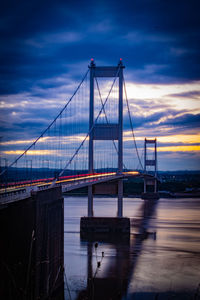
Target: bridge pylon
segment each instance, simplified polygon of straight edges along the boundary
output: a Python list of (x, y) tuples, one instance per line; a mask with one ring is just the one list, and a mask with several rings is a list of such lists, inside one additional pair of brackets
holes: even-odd
[[(157, 142), (156, 138), (154, 139), (149, 139), (145, 138), (144, 145), (144, 191), (142, 195), (143, 200), (144, 199), (158, 199), (159, 195), (157, 191), (157, 181), (158, 183), (157, 174)], [(148, 147), (149, 143), (152, 150), (152, 155), (151, 159), (149, 159), (148, 152)], [(149, 192), (149, 186), (151, 190)], [(150, 168), (150, 170), (146, 169)]]
[[(89, 174), (94, 173), (94, 140), (118, 140), (118, 169), (117, 173), (122, 175), (123, 169), (123, 71), (124, 67), (121, 59), (118, 66), (102, 67), (97, 67), (92, 58), (89, 66), (90, 72), (90, 103), (89, 126)], [(112, 78), (118, 77), (118, 88), (119, 92), (118, 97), (118, 123), (97, 124), (95, 123), (94, 116), (95, 99), (94, 98), (94, 81), (95, 77), (114, 77)], [(122, 218), (123, 214), (123, 184), (122, 179), (118, 179), (118, 207), (117, 216)], [(88, 190), (88, 217), (93, 217), (93, 187), (89, 185)]]
[[(81, 237), (84, 238), (91, 234), (123, 234), (125, 233), (129, 235), (130, 231), (130, 220), (123, 217), (123, 182), (122, 178), (123, 168), (123, 71), (124, 67), (120, 59), (118, 66), (104, 67), (97, 67), (92, 59), (89, 67), (90, 71), (90, 104), (89, 127), (89, 173), (94, 173), (94, 140), (118, 140), (118, 146), (117, 150), (118, 158), (118, 162), (117, 173), (118, 177), (117, 182), (106, 183), (103, 185), (100, 184), (88, 186), (88, 217), (82, 217), (80, 225)], [(118, 80), (118, 114), (116, 123), (97, 124), (94, 119), (94, 83), (95, 77), (112, 77)], [(118, 195), (118, 204), (117, 217), (94, 217), (93, 212), (93, 194), (110, 194), (112, 189), (112, 194)], [(115, 81), (114, 79), (113, 86)], [(106, 99), (104, 104), (106, 103)]]

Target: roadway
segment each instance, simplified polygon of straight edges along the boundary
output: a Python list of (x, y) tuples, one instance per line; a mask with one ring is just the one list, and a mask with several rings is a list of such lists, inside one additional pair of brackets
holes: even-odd
[(0, 203), (6, 203), (21, 200), (30, 197), (31, 193), (51, 188), (55, 186), (62, 185), (62, 192), (66, 192), (70, 191), (91, 185), (103, 182), (125, 178), (130, 177), (140, 177), (141, 173), (137, 171), (130, 171), (128, 172), (124, 172), (121, 174), (114, 172), (87, 174), (81, 174), (77, 176), (68, 176), (60, 178), (56, 181), (52, 179), (47, 182), (43, 180), (47, 179), (40, 179), (35, 182), (26, 181), (20, 182), (15, 185), (4, 187), (0, 189)]

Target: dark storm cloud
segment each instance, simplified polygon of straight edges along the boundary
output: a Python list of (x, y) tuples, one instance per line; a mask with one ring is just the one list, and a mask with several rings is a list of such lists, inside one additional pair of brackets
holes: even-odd
[[(200, 79), (200, 59), (199, 48), (200, 26), (199, 10), (200, 6), (198, 1), (178, 0), (173, 1), (149, 0), (119, 1), (104, 0), (98, 1), (23, 1), (8, 1), (1, 4), (0, 17), (0, 99), (2, 103), (0, 135), (3, 137), (2, 141), (29, 140), (38, 136), (54, 118), (72, 94), (86, 71), (91, 57), (95, 59), (97, 65), (116, 65), (121, 56), (126, 66), (124, 78), (130, 82), (147, 84), (156, 83), (168, 84), (181, 83), (189, 83)], [(158, 136), (166, 132), (173, 134), (199, 127), (199, 115), (191, 115), (189, 110), (175, 107), (174, 102), (179, 98), (197, 99), (199, 95), (198, 87), (188, 92), (182, 92), (168, 95), (171, 91), (166, 93), (166, 101), (160, 98), (155, 101), (150, 94), (148, 99), (139, 99), (131, 100), (131, 109), (134, 129), (139, 129), (141, 134), (153, 134), (157, 131)], [(82, 123), (82, 131), (87, 133), (88, 127), (87, 103), (84, 107), (76, 116)], [(67, 125), (75, 131), (73, 109)], [(130, 130), (129, 120), (126, 112), (124, 119), (124, 130)], [(139, 141), (139, 147), (143, 149), (143, 141)], [(162, 128), (168, 130), (162, 132)]]
[(200, 95), (200, 91), (192, 91), (188, 92), (178, 93), (167, 95), (171, 97), (177, 97), (175, 98), (180, 97), (194, 99), (199, 99)]
[[(141, 106), (138, 112), (136, 107), (133, 109), (135, 112), (132, 117), (132, 122), (134, 130), (142, 130), (147, 136), (153, 130), (154, 134), (159, 137), (163, 135), (162, 129), (165, 128), (165, 135), (168, 131), (168, 134), (179, 134), (193, 130), (197, 132), (200, 125), (200, 114), (195, 115), (190, 113), (186, 110), (179, 110), (171, 109), (167, 104), (163, 104), (162, 110), (149, 112), (149, 105), (145, 101), (141, 101)], [(130, 123), (129, 118), (127, 113), (124, 117), (124, 130), (130, 130)], [(156, 107), (155, 103), (158, 101), (152, 101), (151, 104), (152, 109)], [(148, 110), (148, 114), (144, 113)], [(137, 101), (134, 102), (137, 103)]]
[[(1, 59), (0, 74), (1, 78), (1, 94), (7, 94), (25, 91), (29, 91), (34, 84), (40, 84), (41, 80), (58, 76), (71, 72), (70, 65), (84, 63), (86, 70), (89, 59), (94, 56), (99, 63), (116, 64), (119, 58), (123, 57), (131, 78), (139, 82), (174, 82), (199, 79), (199, 53), (198, 48), (199, 32), (199, 19), (198, 15), (199, 7), (198, 1), (152, 1), (144, 0), (142, 1), (43, 1), (23, 1), (19, 2), (13, 1), (4, 2), (1, 12), (2, 16), (0, 25)], [(75, 76), (79, 78), (84, 71), (82, 64), (80, 69)], [(70, 74), (74, 78), (75, 74)]]
[[(46, 100), (45, 97), (42, 101), (36, 97), (32, 97), (29, 101), (25, 101), (18, 105), (17, 101), (6, 108), (2, 108), (2, 126), (1, 135), (6, 135), (8, 139), (15, 139), (20, 137), (22, 139), (22, 131), (27, 132), (23, 134), (27, 137), (37, 137), (49, 124), (56, 116), (60, 110), (58, 106), (62, 107), (63, 104), (56, 101)], [(157, 105), (158, 100), (151, 101), (151, 111), (149, 111), (149, 103), (142, 100), (134, 100), (134, 104), (132, 104), (131, 109), (133, 111), (132, 120), (134, 129), (138, 129), (148, 131), (157, 127), (158, 131), (157, 135), (159, 136), (159, 127), (171, 127), (170, 132), (176, 134), (178, 130), (183, 130), (193, 128), (198, 128), (200, 123), (200, 115), (189, 114), (186, 110), (180, 110), (178, 111), (171, 108), (167, 104)], [(71, 129), (77, 120), (82, 123), (80, 132), (84, 134), (88, 131), (88, 107), (81, 106), (81, 111), (77, 111), (76, 106), (72, 106), (67, 114), (68, 118), (67, 125)], [(130, 130), (130, 123), (127, 111), (125, 109), (124, 114), (124, 130)], [(153, 111), (158, 107), (159, 111)], [(48, 106), (48, 114), (46, 109)], [(40, 109), (37, 108), (39, 104)], [(65, 134), (71, 134), (70, 132)]]
[(195, 115), (191, 114), (185, 114), (182, 116), (178, 116), (171, 118), (169, 118), (163, 122), (160, 122), (160, 125), (172, 125), (178, 129), (178, 127), (189, 128), (199, 128), (200, 124), (200, 114)]
[[(23, 105), (19, 106), (15, 102), (15, 106), (11, 105), (10, 107), (4, 108), (1, 109), (1, 123), (0, 134), (3, 138), (3, 141), (22, 139), (33, 139), (38, 137), (48, 126), (55, 118), (60, 111), (56, 102), (53, 102), (46, 100), (41, 101), (37, 98), (32, 98), (30, 102), (26, 101)], [(66, 135), (70, 135), (73, 133), (80, 133), (80, 125), (81, 127), (81, 132), (86, 135), (86, 133), (88, 130), (88, 108), (82, 109), (81, 112), (77, 112), (76, 107), (70, 107), (67, 113), (62, 113), (62, 126), (64, 121), (66, 125), (62, 129)], [(60, 125), (60, 120), (59, 118), (55, 125), (58, 129)], [(53, 125), (49, 131), (50, 135), (54, 130), (54, 126)], [(63, 120), (67, 115), (67, 120), (63, 121)], [(47, 111), (47, 106), (48, 108), (48, 114)], [(76, 123), (76, 126), (73, 125)]]
[[(150, 114), (147, 116), (142, 115), (138, 116), (133, 116), (132, 119), (133, 125), (135, 129), (139, 128), (140, 127), (144, 127), (148, 126), (149, 127), (152, 122), (156, 122), (160, 120), (163, 116), (166, 116), (166, 113), (164, 112), (157, 112), (159, 113), (154, 113)], [(126, 115), (124, 119), (124, 128), (126, 129), (130, 129), (130, 123), (128, 115)], [(154, 126), (156, 125), (151, 125)]]

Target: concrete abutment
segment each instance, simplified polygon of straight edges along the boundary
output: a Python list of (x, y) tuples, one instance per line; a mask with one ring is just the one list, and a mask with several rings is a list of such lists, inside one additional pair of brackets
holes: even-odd
[(0, 293), (0, 299), (6, 299), (10, 300), (17, 299), (51, 299), (64, 299), (63, 293), (64, 289), (63, 271), (64, 263), (64, 218), (63, 199), (60, 186), (47, 190), (36, 192), (30, 197), (25, 199), (11, 202), (0, 206), (0, 230), (1, 234), (0, 261)]

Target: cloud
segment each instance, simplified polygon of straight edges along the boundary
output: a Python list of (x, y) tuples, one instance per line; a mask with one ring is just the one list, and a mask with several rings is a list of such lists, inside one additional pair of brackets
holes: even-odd
[(185, 114), (181, 116), (168, 118), (164, 121), (162, 122), (161, 120), (160, 125), (173, 125), (174, 127), (176, 126), (178, 130), (178, 127), (184, 127), (188, 128), (193, 127), (191, 128), (195, 127), (198, 128), (198, 127), (200, 123), (200, 114), (195, 115), (189, 114)]
[(167, 95), (170, 97), (176, 97), (174, 98), (180, 97), (192, 99), (195, 99), (200, 100), (200, 91), (190, 91), (186, 92), (171, 94)]
[[(30, 150), (28, 151), (27, 151), (26, 155), (35, 156), (35, 155), (39, 156), (46, 155), (57, 155), (59, 154), (55, 151), (57, 150)], [(6, 155), (16, 155), (18, 156), (23, 154), (25, 152), (21, 150), (11, 150), (9, 151), (3, 151), (3, 154)]]
[[(83, 61), (87, 62), (89, 58), (94, 56), (101, 62), (114, 64), (122, 55), (132, 72), (132, 77), (138, 82), (162, 82), (191, 80), (198, 78), (198, 55), (195, 32), (197, 34), (199, 24), (196, 12), (186, 1), (182, 1), (178, 21), (175, 13), (181, 5), (173, 5), (173, 10), (169, 3), (156, 5), (147, 1), (143, 7), (137, 0), (134, 4), (126, 3), (126, 5), (113, 1), (103, 2), (98, 5), (90, 5), (90, 0), (87, 4), (79, 2), (79, 8), (74, 4), (67, 2), (49, 3), (45, 6), (45, 1), (41, 4), (30, 2), (28, 7), (24, 1), (17, 6), (13, 3), (13, 10), (6, 6), (3, 12), (4, 18), (2, 30), (1, 64), (2, 92), (6, 94), (19, 91), (28, 91), (34, 82), (57, 76), (72, 71), (65, 66), (69, 61), (78, 65)], [(188, 31), (191, 35), (188, 42)], [(85, 14), (91, 17), (86, 19)], [(190, 17), (186, 12), (190, 11)], [(17, 18), (18, 13), (21, 18)]]
[[(135, 132), (141, 146), (143, 137), (154, 136), (162, 137), (182, 135), (194, 135), (198, 133), (200, 108), (199, 104), (200, 58), (198, 42), (199, 38), (200, 22), (198, 14), (200, 4), (193, 0), (189, 2), (185, 0), (178, 3), (143, 1), (102, 1), (95, 4), (91, 1), (41, 1), (37, 1), (23, 2), (17, 3), (13, 1), (4, 4), (1, 9), (0, 28), (0, 105), (1, 109), (0, 132), (4, 142), (15, 141), (28, 141), (39, 135), (55, 117), (71, 96), (87, 69), (91, 56), (95, 59), (97, 65), (116, 65), (121, 56), (124, 60), (128, 95)], [(82, 134), (88, 130), (88, 91), (85, 87), (85, 103), (79, 101), (79, 110), (71, 107), (66, 116), (66, 135), (71, 136), (70, 130)], [(131, 131), (126, 110), (124, 116), (124, 130)], [(116, 118), (116, 110), (114, 107), (110, 113), (110, 118)], [(102, 94), (105, 98), (106, 92), (104, 88)], [(190, 142), (185, 138), (185, 146)], [(167, 140), (162, 145), (169, 146)], [(73, 126), (75, 120), (79, 125)], [(182, 142), (178, 137), (177, 144)]]
[[(200, 152), (200, 145), (188, 146), (184, 146), (180, 145), (182, 146), (176, 146), (158, 147), (158, 152), (177, 152), (175, 153), (182, 152)], [(200, 156), (200, 153), (199, 154)]]

